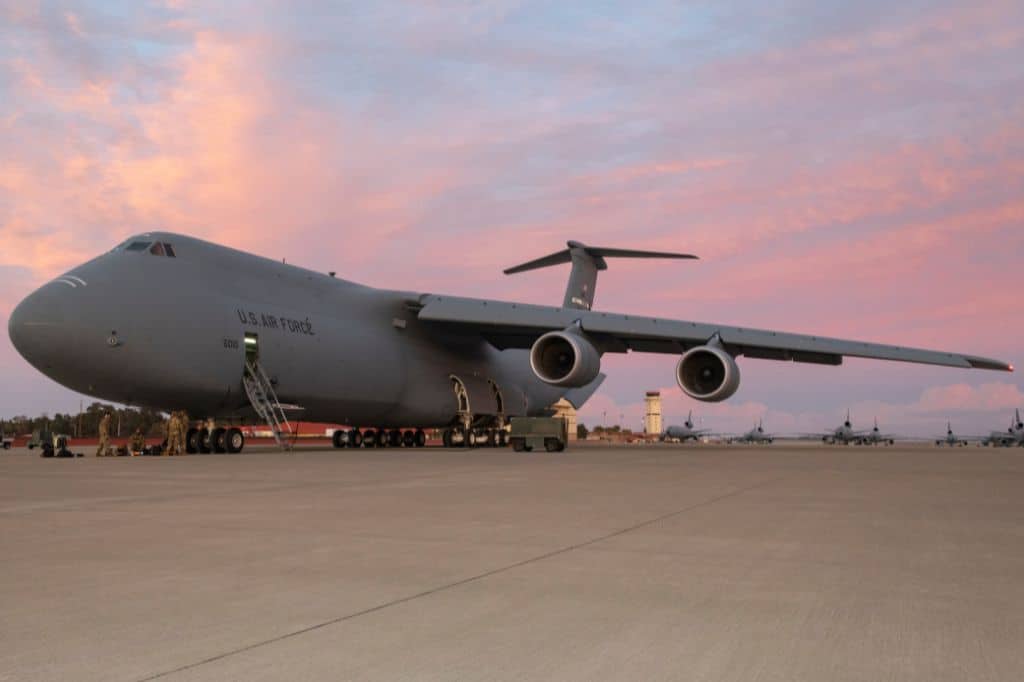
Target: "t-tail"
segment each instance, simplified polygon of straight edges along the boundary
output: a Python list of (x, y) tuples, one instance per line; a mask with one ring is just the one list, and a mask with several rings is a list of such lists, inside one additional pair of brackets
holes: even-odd
[(588, 246), (576, 241), (567, 241), (567, 249), (503, 270), (506, 275), (572, 262), (572, 266), (563, 302), (563, 307), (590, 310), (593, 305), (598, 271), (607, 270), (606, 258), (654, 258), (677, 259), (696, 259), (697, 255)]

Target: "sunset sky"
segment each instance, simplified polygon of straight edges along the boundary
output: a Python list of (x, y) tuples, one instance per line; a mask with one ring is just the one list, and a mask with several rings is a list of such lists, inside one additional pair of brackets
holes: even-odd
[[(564, 267), (506, 277), (501, 269), (564, 247), (565, 241), (694, 252), (701, 261), (614, 262), (598, 281), (597, 309), (808, 332), (961, 351), (1024, 364), (1024, 10), (1022, 2), (593, 2), (354, 2), (330, 11), (313, 2), (42, 3), (0, 0), (0, 312), (5, 320), (16, 303), (41, 283), (138, 232), (160, 229), (186, 233), (374, 286), (559, 304), (569, 270)], [(580, 419), (640, 425), (644, 390), (662, 389), (667, 422), (679, 421), (691, 407), (712, 429), (743, 429), (761, 415), (770, 431), (802, 431), (834, 426), (849, 407), (859, 427), (877, 415), (885, 431), (937, 434), (950, 418), (960, 433), (1005, 428), (1014, 407), (1024, 407), (1021, 375), (852, 360), (837, 369), (740, 359), (744, 383), (731, 402), (710, 406), (685, 399), (673, 382), (673, 356), (611, 355), (604, 364), (609, 378)], [(77, 409), (80, 398), (36, 372), (16, 354), (5, 332), (0, 339), (0, 417)]]

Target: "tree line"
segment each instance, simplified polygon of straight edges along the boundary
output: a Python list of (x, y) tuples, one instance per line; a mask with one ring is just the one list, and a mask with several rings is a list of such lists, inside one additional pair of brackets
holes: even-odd
[(51, 416), (45, 413), (34, 418), (22, 415), (0, 421), (0, 432), (9, 435), (19, 436), (30, 434), (39, 429), (43, 429), (76, 437), (98, 437), (100, 420), (105, 412), (111, 412), (110, 433), (111, 437), (128, 437), (139, 427), (146, 436), (161, 436), (165, 418), (161, 412), (149, 409), (119, 408), (109, 404), (94, 402), (78, 415), (57, 413)]

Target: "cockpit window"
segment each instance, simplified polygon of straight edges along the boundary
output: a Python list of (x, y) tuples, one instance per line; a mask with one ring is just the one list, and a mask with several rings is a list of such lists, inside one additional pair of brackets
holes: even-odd
[(167, 257), (175, 258), (176, 256), (171, 244), (167, 243), (163, 243), (164, 250)]
[(164, 248), (161, 243), (158, 242), (153, 244), (153, 245), (150, 249), (150, 253), (153, 255), (161, 256), (165, 255)]
[(136, 241), (129, 244), (125, 247), (125, 251), (143, 251), (147, 249), (151, 244), (151, 242)]

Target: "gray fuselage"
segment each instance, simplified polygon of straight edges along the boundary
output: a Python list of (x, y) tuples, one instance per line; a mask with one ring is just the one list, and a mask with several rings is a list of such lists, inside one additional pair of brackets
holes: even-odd
[[(74, 269), (30, 294), (12, 313), (8, 330), (16, 349), (36, 368), (67, 388), (107, 400), (160, 409), (187, 409), (192, 416), (253, 417), (242, 383), (246, 354), (246, 335), (255, 335), (259, 362), (273, 380), (280, 402), (302, 407), (297, 419), (379, 427), (425, 427), (451, 424), (458, 409), (451, 376), (464, 382), (474, 413), (502, 412), (506, 416), (541, 414), (567, 391), (536, 379), (525, 350), (498, 350), (475, 333), (417, 319), (415, 308), (419, 293), (376, 289), (177, 234), (151, 233), (130, 239), (121, 246)], [(132, 242), (170, 243), (175, 257), (128, 250)], [(502, 405), (496, 406), (494, 386), (500, 391)]]

